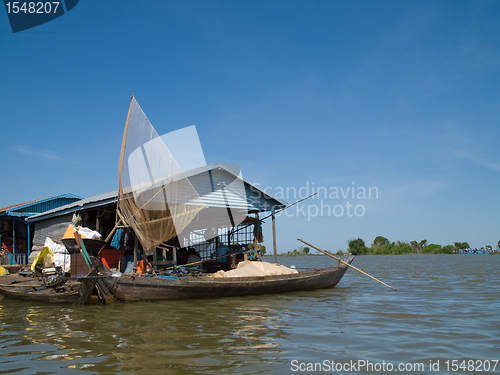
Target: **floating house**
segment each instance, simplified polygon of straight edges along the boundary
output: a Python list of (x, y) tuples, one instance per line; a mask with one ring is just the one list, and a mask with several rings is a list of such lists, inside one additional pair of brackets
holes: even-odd
[[(245, 219), (234, 226), (227, 222), (213, 222), (213, 216), (204, 216), (202, 211), (193, 222), (188, 233), (184, 233), (184, 239), (185, 243), (177, 244), (178, 247), (193, 246), (203, 259), (209, 259), (220, 245), (245, 244), (253, 242), (258, 228), (259, 213), (272, 211), (285, 207), (286, 202), (271, 196), (246, 180), (223, 164), (211, 164), (211, 165), (187, 171), (185, 174), (208, 208), (214, 210), (245, 210)], [(123, 257), (131, 257), (133, 244), (129, 243), (133, 235), (129, 236), (126, 228), (120, 228), (116, 231), (115, 225), (119, 220), (117, 209), (118, 191), (110, 192), (83, 199), (29, 216), (26, 220), (33, 233), (31, 242), (33, 250), (42, 250), (46, 236), (55, 241), (60, 241), (68, 227), (76, 218), (82, 226), (87, 227), (100, 233), (103, 239), (112, 236), (112, 243), (115, 250), (109, 249), (102, 253), (109, 258), (109, 267), (125, 264)], [(217, 241), (205, 241), (204, 237), (209, 230), (218, 232)], [(233, 189), (231, 183), (236, 180), (240, 181), (244, 191)], [(224, 190), (219, 189), (216, 185), (224, 185)]]
[(31, 217), (65, 205), (73, 203), (82, 199), (82, 197), (73, 194), (68, 193), (41, 199), (40, 199), (14, 205), (0, 209), (0, 221), (1, 225), (0, 238), (2, 253), (2, 264), (26, 264), (29, 255), (33, 244), (34, 227), (27, 221)]
[(471, 248), (461, 249), (457, 252), (460, 254), (489, 254), (498, 252), (498, 251), (488, 247), (483, 247), (481, 248)]

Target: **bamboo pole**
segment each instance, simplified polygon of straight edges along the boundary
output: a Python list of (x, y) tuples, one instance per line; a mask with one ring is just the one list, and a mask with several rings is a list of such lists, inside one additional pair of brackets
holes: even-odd
[(133, 256), (134, 254), (133, 267), (134, 272), (135, 274), (137, 270), (138, 256), (138, 250), (139, 244), (138, 237), (136, 236), (134, 236), (134, 245)]
[[(310, 195), (291, 204), (283, 208), (276, 211), (275, 210), (275, 214), (287, 209), (290, 207), (312, 197), (317, 194), (319, 193), (317, 192), (315, 193)], [(231, 235), (243, 229), (245, 229), (255, 224), (249, 224), (249, 225), (242, 227), (239, 228), (231, 232)], [(262, 222), (266, 219), (272, 216), (274, 214), (270, 214), (257, 221)]]
[(115, 225), (110, 233), (105, 240), (104, 243), (98, 252), (98, 256), (100, 255), (103, 249), (109, 245), (117, 229), (121, 227), (120, 225), (121, 221), (118, 221)]
[[(294, 205), (299, 203), (314, 196), (315, 195), (319, 193), (317, 192), (315, 193), (314, 193), (293, 203), (275, 212), (275, 214), (280, 212), (293, 206)], [(267, 218), (272, 215), (272, 214), (267, 216), (260, 220), (263, 220)]]
[(275, 212), (273, 208), (272, 213), (272, 223), (273, 241), (273, 247), (274, 263), (277, 264), (277, 254), (276, 235), (275, 216)]
[(340, 258), (336, 257), (331, 254), (312, 245), (306, 242), (301, 239), (298, 239), (298, 240), (320, 252), (333, 258), (346, 265), (363, 274), (390, 288), (396, 291), (398, 291), (396, 289), (385, 283), (379, 280), (363, 271), (355, 267), (344, 261)]
[(122, 145), (121, 150), (119, 162), (119, 192), (123, 191), (122, 186), (122, 178), (123, 168), (125, 148), (127, 140), (129, 122), (134, 98), (134, 94), (132, 94), (129, 109), (127, 116), (124, 132), (122, 141)]

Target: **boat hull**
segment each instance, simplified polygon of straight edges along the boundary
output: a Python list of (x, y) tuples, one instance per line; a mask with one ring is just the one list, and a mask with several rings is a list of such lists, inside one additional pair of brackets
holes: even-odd
[(218, 278), (206, 276), (189, 276), (176, 278), (148, 277), (127, 274), (113, 279), (109, 287), (115, 298), (121, 301), (137, 301), (170, 300), (201, 298), (215, 298), (233, 296), (268, 294), (302, 291), (334, 287), (341, 280), (348, 266), (343, 266), (303, 271), (295, 274), (270, 276), (227, 278)]
[[(94, 239), (82, 239), (89, 255), (97, 256), (99, 251), (106, 243), (105, 241)], [(80, 249), (77, 244), (75, 238), (64, 238), (61, 240), (70, 254), (80, 253)]]
[[(93, 277), (88, 278), (82, 278), (81, 281), (75, 281), (67, 282), (59, 288), (51, 287), (45, 287), (42, 281), (33, 280), (31, 281), (11, 283), (10, 284), (4, 283), (0, 284), (0, 294), (10, 298), (42, 303), (61, 304), (85, 304), (89, 302), (95, 286), (97, 279)], [(95, 277), (95, 272), (90, 274)]]

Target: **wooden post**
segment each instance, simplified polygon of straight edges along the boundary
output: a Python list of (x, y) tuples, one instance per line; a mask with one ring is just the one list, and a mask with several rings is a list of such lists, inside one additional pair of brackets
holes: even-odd
[(138, 240), (137, 236), (135, 236), (134, 245), (134, 259), (133, 268), (133, 272), (136, 273), (137, 269), (138, 256), (137, 251), (138, 253)]
[(99, 217), (100, 213), (100, 211), (98, 208), (96, 211), (96, 229), (94, 229), (98, 232), (100, 232), (100, 227), (99, 229), (100, 223)]
[(118, 259), (119, 257), (118, 263), (118, 267), (117, 267), (119, 272), (121, 272), (121, 268), (122, 270), (121, 265), (122, 255), (122, 251), (120, 248), (118, 251)]
[(16, 223), (14, 219), (12, 219), (12, 241), (13, 239), (12, 246), (12, 254), (16, 254), (16, 246), (15, 229), (15, 223)]
[(157, 268), (157, 248), (155, 247), (153, 251), (153, 258), (151, 264), (153, 268), (153, 270), (156, 270)]
[[(28, 221), (27, 224), (27, 257), (29, 258), (31, 251), (30, 252), (31, 246), (31, 236), (30, 225)], [(26, 263), (28, 263), (28, 259), (26, 259)]]
[(277, 252), (276, 239), (276, 235), (275, 216), (275, 210), (273, 206), (272, 215), (272, 222), (273, 240), (273, 245), (274, 259), (274, 263), (278, 264), (277, 263)]

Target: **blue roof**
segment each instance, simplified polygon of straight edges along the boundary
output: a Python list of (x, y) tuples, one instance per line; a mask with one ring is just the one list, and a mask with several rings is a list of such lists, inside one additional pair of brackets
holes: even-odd
[(60, 216), (78, 211), (82, 209), (87, 209), (95, 207), (100, 207), (105, 205), (112, 204), (117, 202), (117, 190), (110, 192), (101, 194), (91, 197), (87, 198), (68, 204), (64, 206), (57, 207), (51, 210), (38, 214), (31, 216), (28, 220), (29, 222), (33, 222), (53, 217)]
[(0, 216), (8, 216), (23, 217), (23, 218), (32, 216), (69, 204), (82, 199), (82, 197), (69, 193), (59, 195), (50, 197), (27, 202), (18, 204), (0, 209)]

